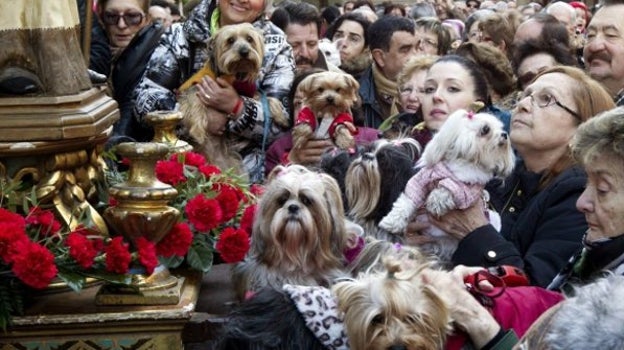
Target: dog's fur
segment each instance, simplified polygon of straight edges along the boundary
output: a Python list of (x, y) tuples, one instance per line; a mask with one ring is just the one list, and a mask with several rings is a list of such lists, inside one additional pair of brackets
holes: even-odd
[[(414, 218), (417, 211), (423, 207), (431, 214), (439, 217), (453, 209), (463, 209), (473, 203), (462, 203), (464, 193), (468, 199), (475, 193), (477, 198), (483, 195), (485, 184), (493, 178), (504, 178), (510, 174), (514, 165), (514, 157), (508, 137), (500, 120), (492, 115), (484, 113), (475, 113), (459, 110), (452, 114), (426, 147), (419, 162), (421, 169), (407, 184), (406, 191), (396, 200), (390, 213), (380, 221), (379, 226), (391, 232), (399, 233), (405, 230), (409, 221)], [(435, 166), (444, 165), (453, 177), (437, 179), (432, 176), (437, 176)], [(447, 236), (440, 230), (433, 230), (429, 233), (436, 236)], [(414, 197), (419, 191), (424, 193), (424, 198)], [(449, 188), (460, 188), (455, 193)], [(452, 186), (444, 184), (451, 180)]]
[[(210, 134), (208, 130), (211, 123), (222, 122), (224, 117), (222, 113), (205, 106), (197, 95), (195, 84), (200, 83), (204, 76), (209, 76), (214, 79), (218, 77), (223, 78), (235, 87), (239, 85), (255, 86), (261, 68), (264, 55), (264, 37), (261, 32), (248, 23), (225, 26), (218, 30), (211, 38), (208, 45), (208, 58), (201, 70), (197, 72), (179, 88), (179, 95), (180, 109), (184, 117), (182, 123), (183, 133), (188, 135), (195, 148), (213, 162), (228, 167), (235, 166), (241, 168), (240, 157), (228, 147), (223, 137)], [(277, 124), (286, 128), (290, 123), (279, 100), (268, 96), (270, 117)], [(260, 100), (259, 94), (255, 92), (254, 99)], [(238, 91), (242, 95), (250, 92)]]
[(332, 64), (336, 66), (336, 67), (340, 67), (341, 63), (340, 53), (338, 48), (337, 48), (335, 43), (326, 38), (322, 38), (324, 39), (320, 39), (318, 43), (319, 49), (324, 55), (327, 62)]
[(428, 265), (418, 264), (413, 261), (402, 261), (394, 258), (384, 257), (385, 270), (360, 275), (357, 279), (342, 281), (334, 285), (332, 289), (338, 301), (338, 307), (344, 314), (344, 323), (352, 350), (403, 349), (443, 349), (447, 336), (453, 330), (448, 303), (441, 294), (430, 285), (423, 283), (420, 274)]
[[(292, 132), (293, 148), (301, 148), (309, 140), (313, 138), (331, 138), (337, 147), (344, 149), (354, 148), (355, 144), (355, 139), (353, 135), (356, 131), (351, 114), (351, 108), (358, 100), (359, 83), (351, 75), (337, 72), (326, 71), (312, 74), (303, 80), (298, 87), (304, 96), (303, 103), (304, 107), (297, 117)], [(309, 120), (303, 119), (301, 117), (303, 111), (311, 111), (315, 120), (311, 124)], [(338, 116), (347, 118), (347, 120), (338, 120)]]
[(254, 221), (250, 250), (245, 260), (235, 267), (233, 278), (237, 292), (242, 297), (247, 291), (255, 291), (267, 285), (279, 289), (284, 283), (312, 286), (316, 285), (329, 286), (336, 278), (344, 276), (344, 251), (347, 246), (349, 237), (347, 233), (341, 195), (336, 181), (328, 175), (311, 171), (300, 165), (292, 165), (287, 167), (277, 166), (270, 174), (266, 190), (260, 200)]

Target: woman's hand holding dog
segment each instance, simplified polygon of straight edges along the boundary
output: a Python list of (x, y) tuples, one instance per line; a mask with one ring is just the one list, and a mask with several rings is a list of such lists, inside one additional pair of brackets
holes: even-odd
[(479, 199), (469, 207), (463, 210), (453, 210), (442, 216), (437, 218), (431, 215), (429, 217), (430, 222), (444, 231), (461, 240), (471, 232), (478, 228), (489, 224), (489, 221), (485, 214), (485, 205), (483, 200)]
[(310, 164), (319, 164), (322, 155), (325, 151), (327, 149), (334, 146), (330, 139), (311, 139), (306, 142), (304, 146), (297, 149), (293, 148), (289, 153), (288, 158), (289, 162), (297, 164), (307, 165)]
[(213, 79), (205, 75), (200, 83), (196, 85), (198, 90), (198, 95), (200, 99), (207, 107), (211, 107), (221, 111), (227, 114), (231, 113), (235, 109), (236, 105), (240, 98), (240, 97), (236, 90), (228, 82), (221, 78)]
[[(476, 348), (480, 349), (496, 336), (501, 328), (489, 311), (480, 304), (467, 290), (464, 284), (464, 278), (483, 269), (479, 267), (468, 267), (460, 265), (450, 271), (439, 271), (429, 270), (423, 271), (422, 278), (424, 283), (431, 285), (436, 290), (447, 300), (450, 310), (451, 316), (457, 327), (465, 331), (470, 337)], [(484, 290), (491, 290), (492, 286), (486, 281), (482, 281), (479, 286)]]

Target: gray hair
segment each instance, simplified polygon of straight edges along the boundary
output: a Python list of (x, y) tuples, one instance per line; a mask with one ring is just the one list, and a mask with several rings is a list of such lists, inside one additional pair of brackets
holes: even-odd
[(620, 302), (624, 299), (624, 276), (618, 275), (611, 275), (574, 290), (576, 294), (572, 297), (562, 302), (561, 306), (554, 316), (552, 325), (545, 335), (545, 340), (551, 350), (578, 349), (624, 349), (624, 303)]
[(414, 20), (425, 17), (437, 17), (436, 12), (434, 7), (431, 3), (423, 2), (421, 3), (417, 3), (412, 5), (409, 15)]

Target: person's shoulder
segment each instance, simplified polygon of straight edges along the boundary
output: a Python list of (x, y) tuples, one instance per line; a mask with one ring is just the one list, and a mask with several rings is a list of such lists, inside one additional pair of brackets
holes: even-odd
[(273, 23), (271, 21), (263, 19), (260, 19), (256, 21), (251, 24), (256, 28), (260, 30), (265, 34), (263, 35), (273, 35), (284, 36), (285, 38), (285, 34), (282, 29), (281, 29)]

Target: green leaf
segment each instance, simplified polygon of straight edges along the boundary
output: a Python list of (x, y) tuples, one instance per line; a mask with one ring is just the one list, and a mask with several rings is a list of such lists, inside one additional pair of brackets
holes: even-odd
[(168, 268), (176, 268), (180, 266), (184, 261), (184, 257), (175, 256), (169, 257), (161, 257), (163, 256), (159, 257), (159, 261)]
[(212, 266), (213, 260), (213, 254), (212, 250), (207, 245), (201, 244), (193, 244), (190, 248), (187, 254), (187, 262), (193, 269), (201, 271), (205, 273), (209, 271)]
[(78, 273), (59, 267), (59, 271), (57, 275), (64, 282), (74, 291), (77, 292), (81, 291), (84, 286), (86, 282), (84, 276)]

